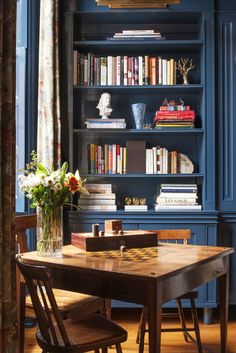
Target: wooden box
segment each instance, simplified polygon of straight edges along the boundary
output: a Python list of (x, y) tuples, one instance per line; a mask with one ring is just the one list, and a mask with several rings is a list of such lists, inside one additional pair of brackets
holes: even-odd
[(157, 236), (155, 232), (148, 231), (142, 230), (132, 230), (128, 231), (124, 231), (123, 235), (106, 235), (102, 237), (95, 237), (90, 233), (71, 233), (71, 244), (77, 247), (86, 251), (92, 251), (115, 250), (119, 250), (121, 245), (125, 245), (126, 248), (133, 248), (150, 247), (157, 246)]

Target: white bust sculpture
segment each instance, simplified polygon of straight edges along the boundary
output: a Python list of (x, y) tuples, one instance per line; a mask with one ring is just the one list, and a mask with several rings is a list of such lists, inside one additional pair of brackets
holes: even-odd
[(104, 94), (103, 92), (100, 98), (99, 102), (96, 108), (100, 109), (99, 110), (99, 114), (102, 118), (103, 119), (108, 119), (108, 118), (111, 114), (113, 109), (111, 107), (111, 96), (110, 94), (105, 92)]

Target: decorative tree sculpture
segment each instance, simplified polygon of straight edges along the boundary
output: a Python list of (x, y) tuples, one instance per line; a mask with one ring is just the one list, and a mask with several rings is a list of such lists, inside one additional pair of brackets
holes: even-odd
[(188, 75), (189, 71), (193, 69), (196, 65), (193, 65), (193, 59), (189, 60), (189, 58), (179, 58), (181, 59), (177, 61), (177, 65), (176, 67), (179, 71), (183, 78), (183, 83), (184, 85), (188, 85), (189, 83)]

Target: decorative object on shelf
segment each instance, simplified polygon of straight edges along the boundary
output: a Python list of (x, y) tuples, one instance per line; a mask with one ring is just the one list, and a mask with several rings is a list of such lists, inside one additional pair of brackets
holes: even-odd
[(194, 165), (193, 164), (189, 158), (189, 157), (184, 154), (180, 153), (178, 154), (179, 162), (179, 173), (184, 174), (189, 174), (193, 173), (194, 169)]
[(146, 105), (145, 103), (134, 103), (136, 104), (132, 104), (132, 109), (134, 117), (136, 128), (137, 129), (143, 129), (144, 120)]
[(97, 5), (100, 6), (108, 6), (111, 8), (165, 8), (169, 5), (176, 5), (180, 3), (180, 0), (96, 0)]
[(178, 71), (179, 71), (183, 78), (183, 83), (184, 85), (188, 85), (189, 84), (189, 80), (188, 75), (189, 71), (193, 69), (196, 65), (193, 65), (193, 59), (185, 58), (179, 58), (181, 59), (177, 61), (177, 63), (176, 67)]
[(103, 119), (108, 119), (108, 118), (111, 114), (113, 109), (111, 107), (111, 95), (109, 93), (105, 92), (101, 94), (101, 96), (98, 104), (96, 108), (100, 109), (99, 110), (99, 114), (102, 118)]
[(146, 199), (145, 197), (141, 197), (141, 198), (134, 196), (136, 197), (130, 198), (132, 197), (126, 197), (125, 200), (125, 205), (146, 205)]
[(37, 246), (38, 256), (60, 256), (63, 241), (62, 228), (62, 206), (68, 202), (71, 195), (77, 192), (88, 194), (87, 189), (83, 186), (83, 182), (80, 177), (78, 169), (75, 174), (67, 173), (68, 164), (65, 162), (60, 169), (56, 170), (45, 168), (38, 160), (37, 154), (33, 150), (32, 155), (32, 161), (27, 165), (23, 175), (19, 175), (19, 184), (20, 188), (31, 201), (31, 208), (38, 208)]
[(125, 205), (131, 205), (132, 203), (132, 199), (129, 197), (125, 197)]

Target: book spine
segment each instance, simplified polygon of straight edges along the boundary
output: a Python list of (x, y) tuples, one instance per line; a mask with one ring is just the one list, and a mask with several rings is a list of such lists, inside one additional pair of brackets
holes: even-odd
[(77, 50), (74, 50), (73, 53), (73, 84), (76, 85), (77, 85), (78, 75), (78, 54)]
[(112, 174), (116, 174), (116, 157), (117, 159), (116, 154), (117, 156), (116, 148), (116, 144), (113, 144), (112, 147)]
[(112, 79), (113, 77), (113, 60), (112, 56), (108, 56), (107, 59), (107, 85), (112, 85), (113, 81)]
[(140, 56), (138, 58), (138, 83), (141, 87), (143, 84), (143, 58), (144, 57)]
[(126, 174), (127, 170), (127, 150), (125, 146), (123, 149), (123, 161), (122, 168), (123, 174)]
[(121, 57), (119, 56), (117, 56), (116, 61), (116, 85), (120, 86), (121, 84)]
[(107, 85), (107, 59), (108, 58), (102, 57), (100, 61), (100, 84), (103, 85)]
[(124, 84), (126, 87), (128, 84), (128, 57), (126, 56), (124, 56), (123, 67)]
[(149, 85), (149, 56), (145, 56), (145, 72), (144, 81), (145, 85)]
[(109, 165), (108, 173), (111, 174), (112, 174), (112, 165), (113, 167), (112, 158), (112, 145), (109, 145), (109, 163), (108, 161)]

